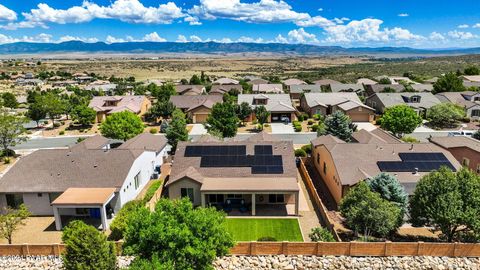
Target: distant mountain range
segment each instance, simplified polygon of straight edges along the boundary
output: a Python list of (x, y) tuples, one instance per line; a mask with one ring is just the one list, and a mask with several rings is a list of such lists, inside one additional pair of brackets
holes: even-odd
[(401, 55), (423, 55), (427, 56), (442, 55), (480, 54), (480, 48), (428, 49), (419, 49), (404, 47), (385, 47), (371, 48), (367, 47), (357, 48), (346, 48), (338, 46), (322, 46), (299, 44), (257, 43), (228, 43), (206, 42), (189, 42), (185, 43), (169, 42), (134, 42), (116, 43), (108, 44), (103, 42), (91, 43), (87, 43), (79, 41), (70, 41), (59, 43), (38, 43), (20, 42), (0, 45), (0, 55), (31, 54), (44, 54), (81, 52), (88, 53), (132, 53), (136, 54), (149, 53), (191, 53), (214, 54), (243, 53), (265, 53), (280, 54), (303, 55), (388, 55), (392, 54)]

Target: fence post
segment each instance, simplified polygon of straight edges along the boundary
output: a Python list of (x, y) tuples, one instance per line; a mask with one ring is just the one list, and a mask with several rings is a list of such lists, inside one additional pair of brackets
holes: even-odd
[(287, 255), (288, 255), (288, 241), (283, 241), (282, 244), (282, 254)]
[(390, 256), (391, 254), (391, 250), (392, 242), (390, 241), (386, 241), (385, 243), (384, 256)]
[(455, 242), (453, 245), (453, 249), (452, 253), (454, 254), (450, 255), (453, 257), (462, 256), (458, 254), (459, 249), (459, 245), (460, 246), (458, 242)]
[(417, 244), (417, 256), (422, 256), (424, 252), (424, 243), (423, 241), (419, 241)]
[(59, 243), (54, 243), (53, 246), (53, 255), (56, 256), (60, 256), (60, 250)]
[(29, 254), (29, 245), (26, 243), (25, 242), (22, 246), (21, 251), (22, 249), (22, 255), (24, 256), (28, 256)]
[(352, 251), (353, 247), (352, 249), (353, 242), (349, 242), (348, 256), (352, 256)]
[(320, 254), (319, 255), (320, 251), (320, 242), (316, 242), (315, 251), (315, 253), (313, 255), (319, 256)]
[(256, 241), (252, 241), (251, 243), (250, 241), (250, 253), (249, 255), (251, 256), (256, 255)]

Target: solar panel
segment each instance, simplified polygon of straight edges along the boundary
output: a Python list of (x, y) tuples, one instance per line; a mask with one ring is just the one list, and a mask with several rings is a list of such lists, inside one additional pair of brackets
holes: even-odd
[(255, 145), (254, 148), (255, 155), (272, 155), (273, 153), (273, 149), (271, 145)]
[(399, 157), (404, 161), (448, 161), (448, 160), (443, 153), (438, 152), (436, 153), (399, 153)]
[(376, 164), (382, 172), (412, 172), (416, 171), (421, 172), (429, 172), (433, 170), (438, 170), (440, 167), (445, 166), (455, 171), (455, 167), (448, 161), (409, 161), (405, 162), (401, 161), (380, 161)]

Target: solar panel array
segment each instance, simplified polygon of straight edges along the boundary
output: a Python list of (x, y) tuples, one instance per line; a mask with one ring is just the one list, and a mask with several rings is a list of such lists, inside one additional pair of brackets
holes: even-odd
[(443, 153), (399, 153), (399, 157), (403, 160), (401, 161), (378, 161), (377, 165), (382, 172), (412, 172), (416, 171), (421, 172), (429, 172), (433, 170), (438, 170), (440, 167), (445, 166), (455, 171), (455, 168), (445, 156)]
[(281, 155), (273, 155), (273, 149), (271, 145), (254, 145), (254, 155), (246, 155), (246, 145), (222, 146), (186, 146), (184, 157), (201, 157), (200, 166), (205, 168), (222, 167), (251, 167), (252, 174), (283, 174), (283, 161)]

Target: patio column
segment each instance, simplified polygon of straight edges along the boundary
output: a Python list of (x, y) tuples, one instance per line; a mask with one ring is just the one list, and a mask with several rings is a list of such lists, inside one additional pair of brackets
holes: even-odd
[(62, 227), (61, 217), (59, 213), (59, 209), (55, 206), (54, 205), (53, 209), (55, 221), (55, 226), (57, 231), (59, 231), (63, 228)]
[(206, 195), (202, 193), (200, 194), (201, 200), (201, 206), (204, 207), (205, 207), (206, 201), (205, 197)]
[(252, 204), (252, 216), (255, 216), (256, 214), (256, 207), (255, 203), (256, 205), (255, 200), (255, 193), (251, 193), (253, 194), (250, 196), (252, 196), (251, 200)]
[(104, 231), (108, 230), (107, 229), (107, 219), (105, 205), (102, 205), (100, 208), (100, 214), (102, 225), (103, 232)]
[(296, 192), (295, 195), (295, 215), (297, 215), (298, 217), (299, 213), (299, 192)]

